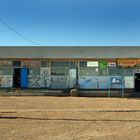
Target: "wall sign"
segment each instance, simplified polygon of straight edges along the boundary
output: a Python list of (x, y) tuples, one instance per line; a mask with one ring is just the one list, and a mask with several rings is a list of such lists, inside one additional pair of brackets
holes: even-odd
[(98, 61), (88, 61), (87, 63), (87, 67), (98, 67)]
[(115, 89), (119, 88), (117, 89), (122, 88), (124, 87), (124, 82), (122, 77), (110, 77), (109, 82), (110, 82), (109, 87), (110, 88), (117, 88)]
[(136, 64), (136, 60), (134, 59), (118, 59), (117, 62), (118, 66), (125, 67), (134, 67)]
[(108, 67), (116, 67), (116, 61), (108, 61)]
[(22, 61), (22, 67), (40, 67), (41, 66), (41, 62), (39, 61)]
[(99, 61), (99, 68), (102, 69), (106, 69), (107, 67), (107, 61)]

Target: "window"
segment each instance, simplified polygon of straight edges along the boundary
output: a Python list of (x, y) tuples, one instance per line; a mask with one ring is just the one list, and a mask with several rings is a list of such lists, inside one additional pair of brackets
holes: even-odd
[(40, 68), (29, 68), (29, 75), (40, 75)]
[(42, 61), (41, 63), (41, 67), (49, 67), (49, 62), (47, 61)]
[(127, 68), (129, 69), (125, 69), (125, 76), (133, 76), (133, 69), (131, 68)]
[(87, 62), (85, 61), (81, 62), (80, 63), (80, 67), (87, 67)]
[(12, 68), (0, 68), (0, 75), (12, 75)]
[(77, 63), (75, 62), (70, 62), (70, 69), (76, 69), (77, 67)]
[(114, 68), (108, 68), (108, 75), (111, 76), (124, 76), (124, 69), (122, 68), (116, 67), (112, 67)]
[(69, 62), (51, 62), (51, 67), (69, 67)]
[(51, 75), (69, 75), (69, 69), (67, 68), (51, 68)]
[(86, 68), (82, 67), (84, 68), (80, 68), (80, 70), (79, 75), (82, 76), (98, 76), (99, 74), (99, 69), (97, 68), (87, 68), (89, 67)]
[(107, 76), (107, 69), (99, 69), (99, 75), (102, 76)]
[(13, 61), (13, 67), (21, 67), (21, 62), (19, 61)]

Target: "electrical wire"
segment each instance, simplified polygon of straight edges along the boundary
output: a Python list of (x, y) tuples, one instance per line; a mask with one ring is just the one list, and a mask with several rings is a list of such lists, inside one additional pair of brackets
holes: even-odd
[(1, 18), (0, 17), (0, 22), (4, 24), (7, 28), (22, 38), (27, 41), (34, 45), (41, 46), (42, 46), (42, 45), (31, 40), (22, 34), (18, 32), (13, 28), (6, 22)]
[[(59, 18), (60, 18), (73, 13), (77, 11), (79, 11), (79, 10), (91, 5), (91, 4), (96, 2), (98, 0), (92, 0), (86, 4), (83, 5), (75, 8), (66, 12), (63, 13), (59, 15), (57, 15), (53, 17), (41, 20), (37, 22), (28, 24), (29, 25), (25, 25), (21, 27), (17, 28), (12, 28), (15, 29), (21, 29), (31, 27), (36, 25), (41, 24), (44, 22), (47, 22), (58, 19)], [(3, 32), (8, 30), (1, 30), (0, 32)]]

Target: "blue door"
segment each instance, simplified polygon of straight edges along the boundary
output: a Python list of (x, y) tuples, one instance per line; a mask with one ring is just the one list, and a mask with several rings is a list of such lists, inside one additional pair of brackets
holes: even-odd
[(20, 87), (23, 88), (27, 88), (28, 86), (28, 69), (26, 68), (21, 68), (21, 80), (20, 84), (21, 82)]

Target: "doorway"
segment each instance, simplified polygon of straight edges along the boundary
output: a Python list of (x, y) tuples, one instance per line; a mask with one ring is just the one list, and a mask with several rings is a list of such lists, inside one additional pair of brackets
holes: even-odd
[(135, 73), (135, 92), (140, 92), (140, 73)]
[(13, 87), (18, 88), (20, 88), (20, 80), (21, 74), (20, 76), (21, 71), (20, 73), (20, 68), (14, 68), (13, 75)]

